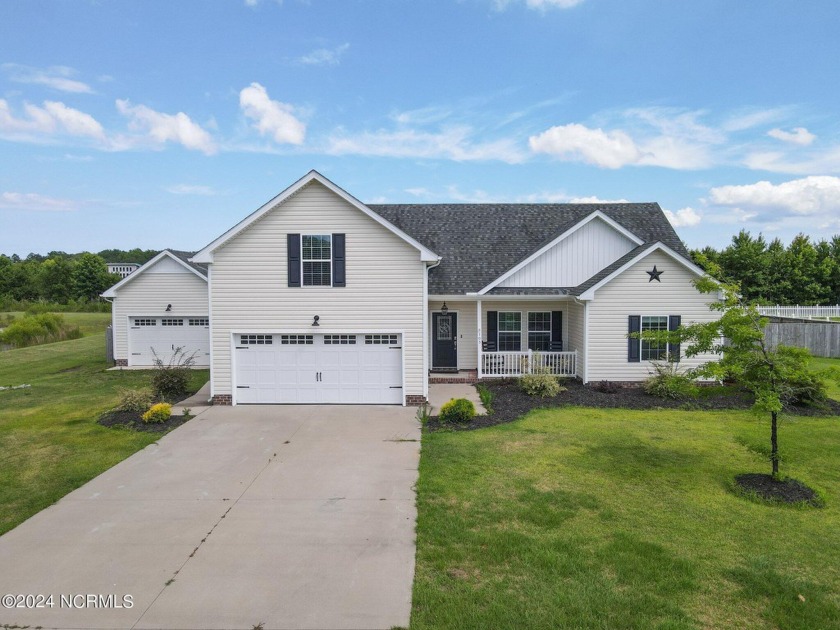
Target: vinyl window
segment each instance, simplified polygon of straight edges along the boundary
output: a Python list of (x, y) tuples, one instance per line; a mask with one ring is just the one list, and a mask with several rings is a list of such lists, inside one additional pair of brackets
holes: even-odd
[(528, 349), (535, 351), (549, 351), (551, 348), (551, 336), (552, 332), (551, 325), (552, 314), (550, 312), (528, 312)]
[[(640, 347), (640, 356), (641, 360), (665, 360), (667, 357), (667, 343), (663, 342), (658, 342), (650, 340), (642, 339)], [(668, 316), (641, 316), (641, 332), (656, 331), (668, 331)]]
[(332, 286), (332, 248), (331, 235), (301, 235), (302, 286)]
[(521, 346), (522, 316), (521, 312), (498, 312), (498, 338), (497, 343), (499, 351), (521, 351)]

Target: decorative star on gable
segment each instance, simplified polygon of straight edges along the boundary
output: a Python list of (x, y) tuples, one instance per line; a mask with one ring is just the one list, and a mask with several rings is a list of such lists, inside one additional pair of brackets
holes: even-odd
[(660, 276), (665, 272), (657, 269), (656, 265), (654, 265), (653, 270), (645, 272), (650, 276), (649, 282), (656, 280), (657, 282), (661, 282)]

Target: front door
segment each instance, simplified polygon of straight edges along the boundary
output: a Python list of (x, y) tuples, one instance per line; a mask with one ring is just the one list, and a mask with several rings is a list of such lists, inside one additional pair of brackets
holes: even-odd
[(432, 315), (432, 370), (457, 371), (457, 314), (450, 312), (443, 314), (435, 311)]

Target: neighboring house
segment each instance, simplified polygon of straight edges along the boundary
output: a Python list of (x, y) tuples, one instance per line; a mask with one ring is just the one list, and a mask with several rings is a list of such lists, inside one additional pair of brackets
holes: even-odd
[(177, 347), (194, 357), (196, 365), (210, 366), (208, 292), (206, 267), (189, 262), (192, 252), (165, 250), (102, 294), (112, 302), (112, 329), (115, 363), (120, 366), (152, 366), (156, 356), (168, 363)]
[[(166, 285), (173, 296), (162, 299), (164, 274), (154, 272), (155, 259), (104, 294), (115, 299), (114, 327), (145, 318), (169, 316), (158, 308), (170, 302), (179, 315), (200, 317), (197, 290), (194, 301), (184, 305), (182, 282), (205, 276), (209, 300), (203, 314), (209, 317), (211, 388), (215, 403), (337, 403), (418, 404), (427, 398), (430, 373), (441, 372), (443, 378), (511, 377), (538, 368), (585, 381), (641, 381), (649, 375), (652, 360), (680, 357), (680, 349), (627, 338), (634, 331), (672, 329), (682, 322), (706, 321), (717, 316), (707, 308), (711, 297), (698, 293), (691, 281), (702, 274), (657, 204), (537, 204), (365, 205), (314, 170), (188, 259), (174, 252), (163, 252), (181, 265), (180, 278)], [(151, 339), (126, 344), (140, 328), (130, 328), (115, 345), (118, 360)], [(705, 358), (683, 359), (688, 367)]]
[(141, 265), (134, 263), (107, 263), (107, 269), (108, 273), (120, 275), (123, 279), (138, 269)]

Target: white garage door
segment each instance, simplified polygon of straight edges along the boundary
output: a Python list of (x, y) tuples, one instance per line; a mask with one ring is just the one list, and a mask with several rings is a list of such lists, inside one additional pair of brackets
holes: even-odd
[(205, 366), (209, 365), (209, 320), (206, 316), (152, 317), (129, 317), (129, 366), (154, 366), (154, 352), (166, 363), (171, 359), (176, 348), (182, 348), (187, 355), (194, 354), (196, 365)]
[(236, 383), (236, 403), (333, 404), (403, 404), (402, 375), (402, 349), (399, 334), (235, 334)]

